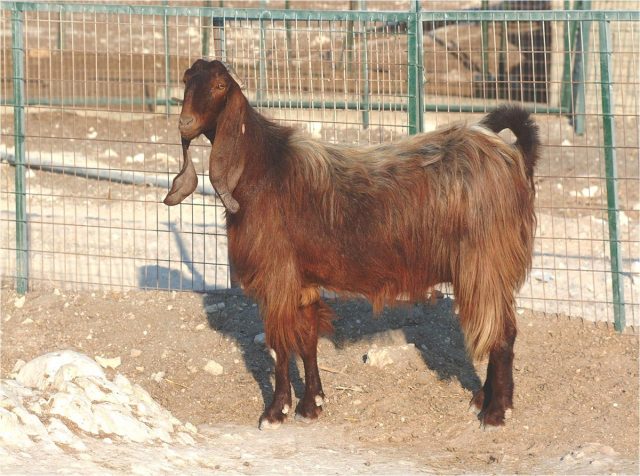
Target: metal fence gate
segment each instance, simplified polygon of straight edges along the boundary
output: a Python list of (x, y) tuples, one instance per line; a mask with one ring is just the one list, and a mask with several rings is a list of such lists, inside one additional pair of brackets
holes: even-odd
[(228, 61), (246, 81), (249, 100), (264, 113), (325, 140), (352, 144), (388, 141), (407, 134), (431, 130), (454, 121), (475, 121), (502, 102), (518, 102), (534, 113), (541, 130), (544, 154), (536, 176), (538, 223), (533, 270), (519, 297), (519, 306), (615, 323), (618, 329), (640, 322), (640, 98), (640, 11), (420, 11), (418, 1), (406, 12), (261, 10), (256, 9), (3, 2), (0, 6), (0, 109), (0, 261), (3, 282), (23, 292), (29, 287), (193, 289), (201, 292), (230, 286), (222, 209), (207, 181), (207, 142), (196, 140), (191, 148), (200, 178), (198, 193), (174, 210), (161, 203), (180, 158), (176, 96), (182, 96), (181, 73), (199, 56), (214, 57)]

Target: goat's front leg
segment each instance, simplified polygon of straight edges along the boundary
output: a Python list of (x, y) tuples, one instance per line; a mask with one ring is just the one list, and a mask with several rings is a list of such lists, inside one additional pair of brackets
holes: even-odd
[(289, 368), (290, 352), (281, 345), (277, 345), (274, 349), (276, 355), (275, 378), (275, 389), (272, 402), (260, 418), (259, 429), (270, 429), (277, 428), (284, 421), (292, 406), (291, 385), (289, 373)]
[(296, 411), (296, 420), (310, 422), (318, 417), (322, 411), (322, 406), (324, 402), (324, 393), (323, 391), (317, 363), (317, 351), (319, 318), (319, 314), (322, 310), (323, 302), (316, 302), (302, 308), (300, 323), (304, 326), (299, 336), (299, 343), (300, 355), (303, 361), (305, 373), (305, 391), (303, 399), (299, 401)]

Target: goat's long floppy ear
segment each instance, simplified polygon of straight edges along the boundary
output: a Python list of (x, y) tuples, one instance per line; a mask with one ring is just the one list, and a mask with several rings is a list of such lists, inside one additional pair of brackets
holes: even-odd
[(246, 159), (243, 146), (246, 111), (246, 100), (238, 88), (230, 92), (224, 109), (218, 118), (215, 136), (210, 156), (209, 173), (211, 182), (228, 212), (235, 213), (239, 210), (240, 206), (232, 194), (243, 172)]
[(166, 205), (173, 206), (178, 204), (195, 191), (198, 182), (196, 172), (188, 151), (190, 141), (182, 138), (183, 161), (183, 165), (181, 170), (178, 175), (174, 178), (171, 189), (163, 201)]

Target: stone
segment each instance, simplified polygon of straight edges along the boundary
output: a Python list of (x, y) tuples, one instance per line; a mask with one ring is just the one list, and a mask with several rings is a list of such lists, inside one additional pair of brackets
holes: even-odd
[(45, 354), (34, 359), (23, 365), (16, 377), (16, 381), (22, 385), (33, 388), (44, 389), (53, 383), (55, 377), (60, 368), (66, 365), (70, 365), (61, 374), (57, 379), (70, 379), (80, 375), (85, 376), (94, 376), (102, 379), (106, 378), (104, 372), (96, 362), (85, 355), (69, 350), (63, 350)]
[(224, 372), (222, 365), (217, 362), (213, 360), (209, 360), (205, 366), (204, 365), (203, 370), (210, 374), (215, 376), (222, 375)]
[(413, 343), (408, 343), (410, 344), (391, 346), (377, 347), (372, 347), (363, 358), (364, 363), (373, 367), (382, 368), (392, 364), (404, 364), (412, 360), (418, 356), (418, 352)]

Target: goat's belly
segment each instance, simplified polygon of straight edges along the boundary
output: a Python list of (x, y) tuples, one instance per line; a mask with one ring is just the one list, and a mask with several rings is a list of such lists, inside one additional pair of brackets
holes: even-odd
[(385, 295), (385, 299), (394, 299), (394, 294), (402, 294), (424, 298), (432, 287), (442, 282), (450, 281), (450, 274), (448, 268), (435, 263), (428, 257), (422, 256), (413, 261), (409, 257), (394, 253), (389, 253), (388, 249), (383, 253), (373, 253), (371, 246), (366, 252), (338, 253), (328, 251), (324, 254), (323, 259), (305, 263), (304, 276), (306, 282), (339, 292), (361, 294), (372, 300), (377, 300), (381, 293)]

